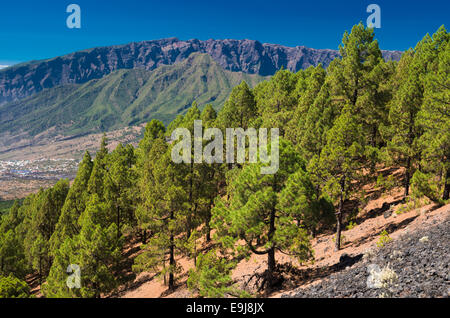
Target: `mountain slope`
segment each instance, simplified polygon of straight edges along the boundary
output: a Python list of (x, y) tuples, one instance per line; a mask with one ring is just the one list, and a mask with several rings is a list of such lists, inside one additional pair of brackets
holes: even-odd
[[(133, 43), (117, 46), (94, 48), (46, 60), (29, 62), (0, 70), (0, 104), (25, 98), (45, 89), (68, 84), (82, 84), (94, 79), (99, 79), (119, 69), (136, 69), (153, 70), (163, 65), (173, 65), (186, 59), (194, 52), (209, 54), (220, 66), (226, 70), (266, 76), (273, 75), (281, 66), (294, 72), (321, 63), (326, 66), (335, 58), (339, 56), (339, 52), (334, 50), (321, 50), (308, 48), (303, 46), (289, 47), (272, 44), (263, 44), (257, 41), (249, 40), (209, 40), (205, 41), (195, 40), (181, 41), (175, 38)], [(402, 52), (394, 51), (383, 51), (386, 60), (398, 60)]]
[(210, 103), (217, 109), (222, 105), (233, 87), (245, 80), (251, 87), (265, 78), (261, 76), (223, 70), (208, 54), (193, 54), (187, 59), (174, 65), (162, 66), (154, 70), (134, 69), (122, 69), (111, 73), (101, 79), (95, 79), (83, 84), (68, 84), (44, 90), (25, 99), (0, 106), (0, 131), (4, 136), (0, 142), (3, 146), (7, 144), (8, 135), (18, 136), (20, 131), (33, 136), (53, 128), (55, 134), (75, 135), (109, 130), (139, 124), (154, 118), (159, 119), (167, 123), (191, 106), (192, 102), (197, 101), (200, 106)]

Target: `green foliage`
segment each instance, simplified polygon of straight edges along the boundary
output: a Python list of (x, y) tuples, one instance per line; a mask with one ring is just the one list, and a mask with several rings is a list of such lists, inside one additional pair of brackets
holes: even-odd
[(348, 225), (346, 227), (347, 230), (351, 230), (352, 229), (357, 225), (354, 221), (350, 221)]
[[(213, 210), (213, 226), (216, 230), (216, 238), (222, 245), (223, 249), (228, 251), (232, 255), (243, 253), (268, 254), (268, 270), (269, 274), (273, 272), (275, 265), (275, 250), (291, 254), (301, 262), (311, 260), (313, 253), (308, 235), (305, 230), (295, 224), (295, 219), (302, 217), (290, 209), (284, 209), (279, 203), (280, 193), (284, 188), (289, 175), (298, 170), (304, 168), (304, 162), (293, 149), (292, 145), (282, 139), (280, 143), (280, 169), (275, 175), (264, 175), (260, 173), (261, 164), (247, 164), (233, 179), (232, 183), (228, 189), (231, 200), (227, 202), (219, 198)], [(235, 245), (237, 239), (244, 239), (246, 243), (244, 251)]]
[(450, 166), (449, 162), (450, 154), (450, 116), (449, 110), (450, 96), (450, 47), (449, 34), (443, 26), (433, 35), (432, 50), (427, 54), (432, 56), (433, 59), (428, 66), (429, 70), (422, 78), (424, 82), (424, 98), (422, 107), (417, 116), (417, 120), (416, 124), (423, 132), (418, 141), (418, 146), (421, 152), (421, 165), (425, 173), (430, 173), (443, 176), (443, 188), (442, 200), (448, 200), (450, 196)]
[(187, 282), (188, 288), (192, 291), (197, 291), (201, 297), (213, 298), (224, 297), (228, 295), (239, 296), (245, 295), (233, 285), (233, 281), (231, 277), (231, 271), (236, 266), (235, 262), (229, 260), (225, 258), (217, 256), (217, 251), (212, 250), (205, 254), (200, 254), (197, 260), (195, 269), (191, 269), (189, 272), (189, 277)]
[(327, 142), (321, 153), (319, 162), (311, 161), (311, 169), (316, 169), (321, 182), (331, 197), (335, 200), (341, 195), (345, 200), (353, 190), (351, 181), (361, 177), (362, 160), (364, 155), (364, 142), (362, 139), (361, 125), (357, 123), (355, 116), (351, 112), (350, 105), (344, 109), (332, 128), (328, 131)]
[(392, 238), (391, 238), (386, 230), (384, 230), (380, 233), (380, 237), (376, 244), (378, 245), (376, 246), (381, 248), (383, 247), (388, 243), (392, 241)]
[(238, 127), (245, 129), (249, 127), (250, 120), (256, 115), (256, 107), (255, 98), (247, 83), (245, 81), (233, 88), (229, 97), (226, 101), (216, 120), (217, 127), (222, 129)]
[(433, 176), (428, 174), (423, 173), (418, 169), (414, 174), (411, 181), (412, 196), (416, 199), (420, 199), (424, 196), (435, 202), (443, 203), (439, 195), (439, 190), (437, 184), (433, 179)]
[(376, 183), (377, 187), (380, 187), (384, 193), (385, 192), (390, 193), (396, 185), (396, 183), (395, 179), (393, 175), (390, 175), (386, 178), (384, 178), (383, 174), (379, 174), (377, 178), (377, 182)]
[(255, 97), (257, 105), (257, 112), (260, 117), (261, 123), (261, 127), (268, 128), (280, 128), (280, 136), (285, 136), (287, 123), (292, 119), (293, 111), (297, 103), (297, 94), (295, 90), (296, 88), (298, 76), (296, 74), (292, 73), (287, 70), (281, 69), (268, 81), (267, 85), (261, 86)]
[[(68, 298), (77, 297), (89, 298), (96, 297), (100, 297), (102, 293), (108, 293), (116, 287), (118, 282), (115, 276), (115, 270), (120, 259), (123, 241), (117, 238), (117, 229), (116, 224), (110, 222), (110, 225), (97, 223), (99, 220), (104, 221), (104, 218), (100, 218), (104, 213), (99, 203), (98, 198), (94, 195), (88, 204), (86, 209), (80, 218), (81, 230), (79, 234), (72, 238), (67, 238), (56, 252), (54, 261), (47, 282), (43, 287), (43, 292), (46, 297)], [(70, 264), (75, 264), (79, 266), (81, 271), (81, 289), (69, 289), (66, 284), (67, 278), (66, 269)]]
[(162, 122), (154, 119), (146, 125), (144, 136), (142, 140), (140, 141), (139, 146), (136, 151), (139, 163), (141, 168), (151, 148), (153, 141), (157, 138), (163, 136), (166, 130)]
[(26, 282), (19, 279), (10, 274), (10, 275), (6, 277), (4, 276), (0, 276), (0, 298), (30, 298), (30, 289)]
[[(2, 215), (7, 214), (12, 206), (13, 206), (16, 201), (17, 200), (13, 200), (1, 201), (0, 199), (0, 217), (1, 219)], [(19, 200), (19, 202), (22, 202), (24, 200)]]
[(136, 163), (136, 158), (133, 147), (129, 145), (125, 147), (119, 144), (116, 148), (107, 158), (106, 171), (104, 179), (104, 189), (103, 198), (108, 209), (108, 213), (109, 219), (102, 220), (108, 224), (115, 222), (117, 230), (117, 237), (120, 238), (124, 227), (134, 227), (136, 223), (134, 211), (135, 209), (135, 200), (137, 195), (135, 189), (135, 185), (137, 178), (137, 174), (133, 167)]
[(61, 211), (61, 214), (55, 227), (55, 230), (50, 240), (50, 249), (53, 253), (67, 237), (71, 237), (79, 232), (79, 227), (77, 223), (77, 220), (84, 210), (89, 196), (88, 191), (88, 183), (91, 175), (93, 164), (89, 152), (86, 152), (78, 170), (77, 175), (68, 193)]
[(27, 226), (27, 232), (25, 236), (24, 243), (25, 254), (28, 261), (32, 268), (38, 272), (41, 279), (47, 275), (50, 269), (52, 260), (50, 253), (50, 239), (54, 232), (59, 219), (61, 212), (63, 206), (69, 190), (69, 182), (66, 180), (61, 180), (52, 188), (45, 190), (41, 190), (34, 198), (31, 204), (31, 209), (29, 217), (29, 223)]
[(329, 66), (331, 92), (341, 110), (345, 105), (351, 105), (355, 116), (357, 116), (357, 121), (362, 123), (362, 129), (361, 133), (364, 138), (364, 143), (372, 146), (376, 146), (378, 142), (378, 127), (384, 120), (385, 115), (384, 112), (386, 99), (382, 83), (387, 77), (387, 69), (384, 64), (377, 40), (374, 39), (375, 34), (372, 28), (366, 28), (360, 23), (352, 28), (351, 33), (345, 32), (340, 47), (341, 59), (337, 59)]
[(180, 271), (175, 261), (176, 254), (184, 251), (185, 237), (180, 235), (185, 233), (187, 221), (190, 214), (188, 189), (186, 189), (185, 177), (189, 170), (189, 166), (183, 164), (177, 165), (171, 161), (170, 149), (162, 138), (158, 138), (153, 143), (149, 156), (152, 160), (148, 164), (148, 176), (147, 183), (141, 184), (143, 196), (141, 205), (138, 209), (139, 221), (142, 226), (150, 230), (153, 234), (148, 243), (143, 246), (143, 253), (136, 258), (133, 270), (138, 272), (145, 271), (159, 272), (165, 278), (169, 274), (169, 288), (173, 290), (175, 282), (175, 275)]
[(318, 191), (312, 182), (308, 173), (301, 169), (298, 170), (298, 171), (290, 175), (286, 183), (286, 186), (280, 194), (280, 209), (286, 212), (294, 218), (299, 226), (304, 226), (313, 236), (320, 228), (320, 226), (330, 226), (334, 221), (334, 209), (333, 205), (328, 198), (320, 196)]
[(395, 90), (392, 99), (389, 103), (389, 119), (390, 125), (382, 128), (387, 144), (387, 149), (391, 156), (393, 161), (405, 167), (405, 197), (409, 194), (410, 180), (421, 157), (428, 169), (435, 172), (442, 169), (446, 170), (446, 167), (436, 162), (446, 162), (448, 157), (448, 127), (449, 117), (445, 110), (448, 105), (445, 100), (449, 90), (447, 86), (449, 69), (448, 64), (448, 41), (449, 35), (442, 26), (431, 38), (428, 34), (419, 42), (414, 50), (410, 50), (403, 54), (402, 58), (392, 79)]
[(24, 244), (19, 238), (14, 228), (5, 233), (4, 232), (0, 233), (0, 275), (5, 276), (12, 274), (19, 278), (24, 278), (28, 271), (28, 265), (25, 256)]

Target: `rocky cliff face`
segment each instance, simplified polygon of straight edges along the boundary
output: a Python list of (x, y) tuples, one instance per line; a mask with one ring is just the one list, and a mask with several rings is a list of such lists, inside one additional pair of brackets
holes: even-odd
[[(313, 49), (301, 46), (295, 47), (288, 47), (271, 44), (263, 44), (257, 41), (249, 40), (209, 40), (205, 41), (195, 40), (182, 41), (175, 38), (147, 41), (117, 46), (94, 48), (47, 60), (30, 62), (14, 66), (0, 71), (0, 104), (29, 96), (44, 89), (65, 84), (82, 83), (105, 76), (118, 69), (133, 69), (140, 68), (148, 70), (152, 70), (161, 65), (171, 65), (186, 59), (192, 52), (207, 53), (224, 69), (232, 71), (240, 71), (251, 74), (272, 75), (282, 67), (295, 71), (321, 63), (326, 66), (335, 58), (339, 56), (338, 51)], [(399, 60), (401, 52), (392, 51), (383, 52), (386, 59)]]

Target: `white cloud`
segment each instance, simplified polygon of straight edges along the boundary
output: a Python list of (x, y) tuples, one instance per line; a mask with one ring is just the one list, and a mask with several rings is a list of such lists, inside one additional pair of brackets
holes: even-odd
[(10, 66), (11, 65), (0, 65), (0, 69), (2, 69)]

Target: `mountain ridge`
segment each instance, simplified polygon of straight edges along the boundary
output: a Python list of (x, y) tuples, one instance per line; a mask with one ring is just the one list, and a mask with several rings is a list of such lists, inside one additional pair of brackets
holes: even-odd
[[(98, 47), (75, 52), (61, 56), (43, 60), (26, 62), (0, 70), (0, 104), (19, 100), (30, 96), (47, 88), (69, 84), (82, 84), (94, 79), (99, 79), (119, 69), (138, 69), (153, 70), (163, 65), (172, 65), (187, 59), (193, 53), (206, 53), (225, 70), (265, 76), (273, 75), (281, 66), (294, 72), (321, 63), (326, 67), (334, 58), (339, 57), (339, 51), (328, 49), (314, 49), (303, 46), (289, 47), (276, 44), (264, 43), (254, 40), (236, 40), (232, 39), (218, 40), (209, 39), (205, 41), (194, 39), (184, 41), (176, 38), (135, 42), (119, 45)], [(386, 60), (398, 60), (401, 55), (401, 51), (383, 51), (383, 55)]]
[(135, 69), (119, 69), (99, 79), (95, 79), (82, 84), (68, 84), (46, 89), (21, 100), (0, 105), (0, 153), (14, 149), (22, 140), (41, 135), (47, 138), (57, 135), (76, 136), (83, 134), (102, 132), (141, 124), (155, 118), (167, 124), (178, 115), (183, 113), (196, 101), (201, 108), (209, 103), (218, 111), (234, 87), (245, 80), (250, 86), (254, 86), (266, 78), (259, 75), (228, 71), (219, 66), (208, 54), (194, 53), (187, 59), (173, 65), (164, 65), (153, 70)]

